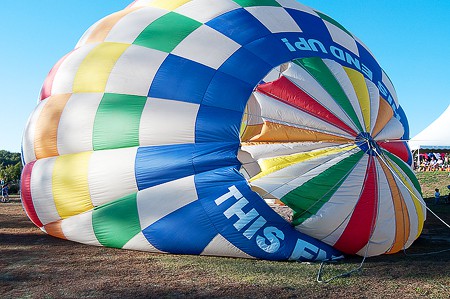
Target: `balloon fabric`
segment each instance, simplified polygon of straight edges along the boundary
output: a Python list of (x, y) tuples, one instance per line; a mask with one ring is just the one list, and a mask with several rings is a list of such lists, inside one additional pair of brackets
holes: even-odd
[(389, 78), (363, 43), (331, 17), (291, 0), (136, 0), (123, 10), (105, 17), (90, 27), (72, 50), (52, 68), (44, 82), (38, 103), (25, 128), (22, 145), (25, 166), (22, 175), (22, 202), (28, 216), (34, 224), (52, 236), (92, 245), (156, 252), (282, 260), (316, 261), (342, 258), (343, 253), (370, 256), (396, 252), (410, 246), (421, 233), (426, 214), (419, 184), (410, 167), (411, 157), (408, 145), (408, 123)]

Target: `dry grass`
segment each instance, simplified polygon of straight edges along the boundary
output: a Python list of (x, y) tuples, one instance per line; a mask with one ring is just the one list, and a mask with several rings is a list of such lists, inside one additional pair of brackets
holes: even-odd
[[(26, 217), (18, 201), (0, 205), (0, 298), (226, 298), (405, 298), (450, 298), (450, 251), (432, 255), (413, 256), (413, 254), (449, 249), (450, 230), (430, 215), (427, 220), (423, 236), (419, 238), (406, 253), (369, 258), (364, 265), (363, 271), (349, 277), (337, 279), (328, 284), (319, 284), (315, 280), (319, 265), (293, 262), (275, 262), (212, 257), (165, 255), (88, 246), (58, 239), (48, 236), (35, 227)], [(361, 261), (361, 257), (348, 257), (342, 263), (325, 266), (324, 279), (357, 267)], [(431, 207), (446, 221), (450, 223), (450, 205), (440, 205)], [(446, 184), (447, 177), (442, 180), (434, 178), (432, 184)]]

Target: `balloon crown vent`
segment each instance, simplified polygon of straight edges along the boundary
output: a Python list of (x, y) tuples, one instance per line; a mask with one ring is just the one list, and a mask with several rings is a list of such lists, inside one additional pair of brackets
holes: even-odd
[(355, 143), (361, 150), (370, 155), (375, 156), (381, 152), (380, 148), (377, 143), (368, 132), (362, 132), (356, 137), (355, 142)]

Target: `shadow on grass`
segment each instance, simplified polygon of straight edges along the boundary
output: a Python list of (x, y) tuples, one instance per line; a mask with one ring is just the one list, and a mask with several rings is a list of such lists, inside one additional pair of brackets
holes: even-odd
[(67, 241), (62, 240), (45, 234), (38, 231), (34, 233), (23, 233), (19, 234), (9, 233), (0, 233), (0, 243), (2, 246), (28, 246), (43, 245), (43, 244), (51, 246), (52, 245), (64, 245)]
[[(0, 267), (0, 294), (8, 294), (4, 298), (30, 297), (67, 298), (89, 297), (94, 298), (266, 298), (293, 298), (297, 297), (316, 298), (333, 298), (370, 297), (370, 291), (365, 292), (364, 288), (383, 290), (384, 294), (398, 294), (397, 286), (408, 287), (412, 283), (432, 283), (432, 287), (449, 282), (450, 264), (450, 251), (431, 255), (426, 253), (450, 248), (450, 243), (434, 241), (426, 237), (438, 232), (442, 225), (430, 214), (425, 224), (424, 234), (405, 252), (368, 258), (363, 267), (363, 271), (346, 279), (341, 279), (325, 285), (315, 283), (315, 277), (320, 265), (292, 262), (277, 262), (198, 256), (182, 256), (144, 253), (84, 245), (48, 236), (33, 225), (22, 212), (16, 203), (16, 209), (9, 214), (4, 210), (0, 210)], [(359, 266), (362, 257), (350, 256), (338, 263), (327, 265), (324, 272), (325, 278), (346, 272)], [(450, 208), (438, 205), (432, 208), (446, 220), (450, 214)], [(416, 298), (418, 294), (412, 293), (408, 298)], [(417, 253), (424, 254), (419, 256), (412, 255)]]

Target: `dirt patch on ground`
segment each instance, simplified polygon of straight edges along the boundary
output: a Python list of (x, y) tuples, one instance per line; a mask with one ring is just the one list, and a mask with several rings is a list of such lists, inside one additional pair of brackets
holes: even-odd
[[(291, 262), (276, 262), (210, 257), (166, 255), (88, 246), (51, 237), (43, 233), (27, 219), (19, 201), (0, 205), (0, 298), (228, 298), (424, 298), (450, 298), (450, 251), (437, 254), (417, 256), (411, 254), (450, 249), (450, 242), (429, 238), (442, 227), (437, 220), (429, 217), (425, 229), (426, 234), (417, 240), (408, 251), (409, 255), (399, 254), (370, 258), (364, 263), (363, 271), (349, 277), (336, 280), (329, 284), (319, 284), (314, 280), (320, 265)], [(357, 267), (361, 261), (361, 257), (350, 257), (338, 265), (326, 265), (324, 276), (329, 277)], [(441, 230), (449, 236), (449, 230)]]

